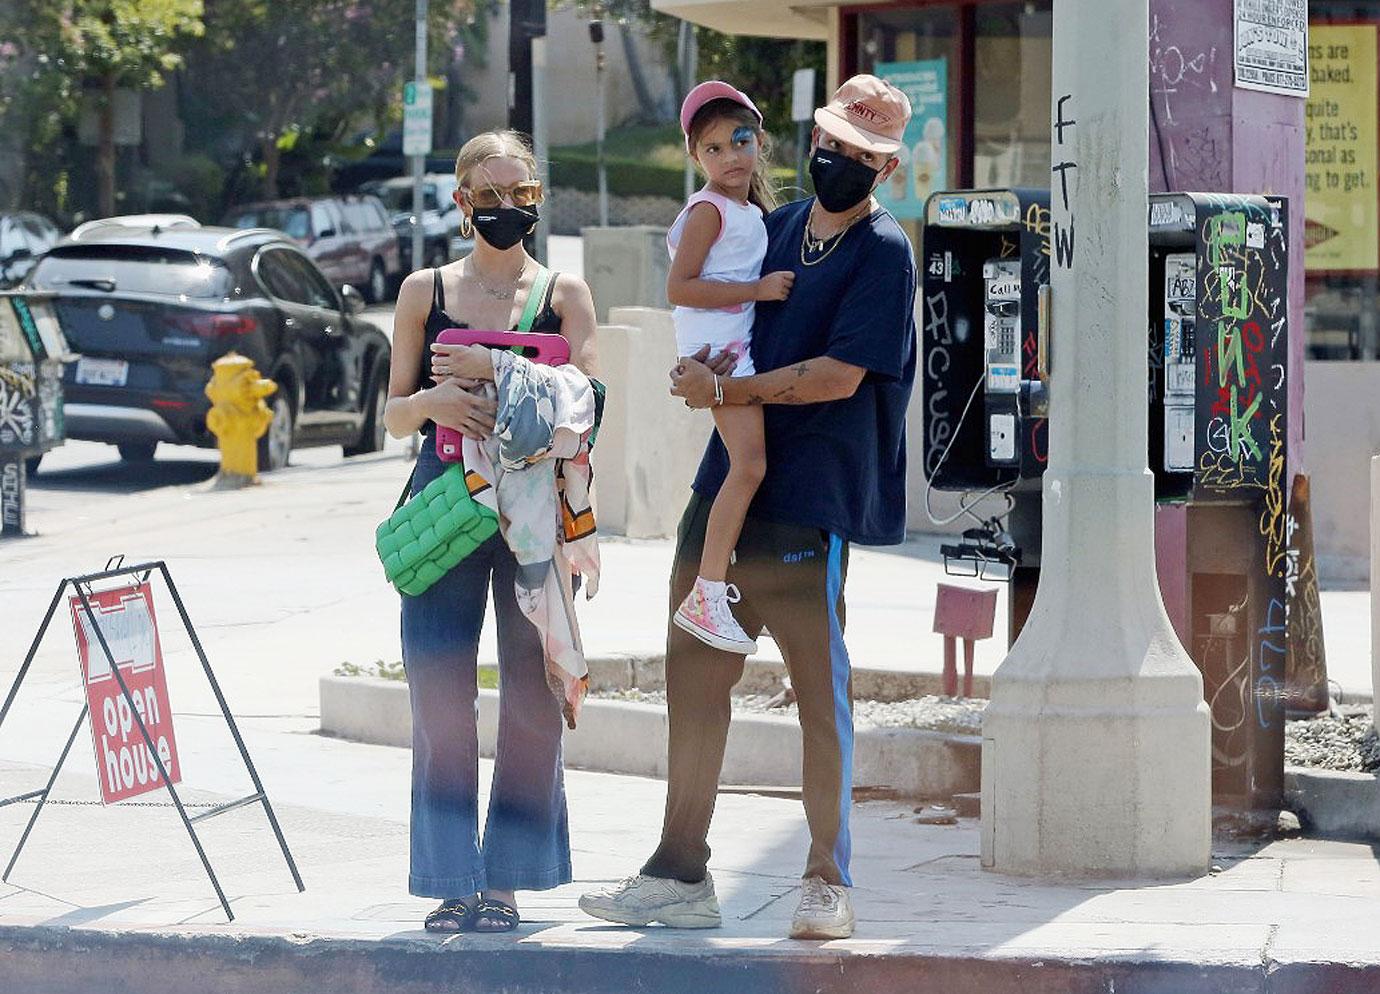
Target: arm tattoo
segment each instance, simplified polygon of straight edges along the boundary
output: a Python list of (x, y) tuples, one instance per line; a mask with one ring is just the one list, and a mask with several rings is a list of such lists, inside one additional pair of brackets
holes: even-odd
[(793, 386), (787, 386), (773, 395), (773, 401), (790, 401), (795, 399), (795, 390)]
[(797, 378), (803, 377), (809, 372), (811, 367), (808, 362), (803, 362), (793, 368), (797, 375)]
[(761, 405), (766, 403), (765, 399), (762, 395), (755, 393), (751, 393), (746, 400), (749, 405)]

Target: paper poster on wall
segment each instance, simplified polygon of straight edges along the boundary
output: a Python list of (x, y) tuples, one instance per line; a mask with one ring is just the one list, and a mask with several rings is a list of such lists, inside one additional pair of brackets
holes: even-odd
[(911, 102), (912, 116), (896, 155), (901, 162), (894, 173), (877, 191), (878, 200), (898, 219), (914, 219), (923, 217), (925, 201), (933, 191), (947, 189), (948, 134), (947, 121), (947, 59), (940, 59), (875, 64), (874, 72), (905, 93)]
[(1234, 0), (1234, 58), (1235, 82), (1238, 87), (1301, 97), (1309, 94), (1308, 0)]
[(1380, 200), (1377, 191), (1377, 28), (1375, 24), (1314, 25), (1311, 42), (1314, 83), (1305, 111), (1305, 267), (1308, 272), (1349, 271), (1375, 272), (1380, 264)]

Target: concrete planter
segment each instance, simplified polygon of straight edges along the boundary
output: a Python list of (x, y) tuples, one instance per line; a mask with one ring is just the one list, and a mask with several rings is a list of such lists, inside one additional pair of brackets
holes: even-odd
[(1380, 785), (1375, 774), (1288, 767), (1285, 772), (1285, 792), (1287, 805), (1298, 814), (1311, 834), (1369, 841), (1380, 841)]
[[(889, 786), (908, 797), (945, 797), (978, 789), (980, 738), (901, 728), (860, 727), (856, 732), (854, 765), (856, 786)], [(586, 702), (578, 729), (565, 733), (564, 756), (568, 767), (656, 778), (666, 776), (667, 722), (665, 708), (640, 703), (593, 699)], [(407, 686), (402, 682), (356, 677), (323, 677), (320, 682), (321, 732), (365, 743), (411, 747), (411, 717)], [(802, 736), (794, 718), (772, 715), (736, 714), (733, 719), (721, 779), (723, 783), (771, 786), (799, 786)], [(492, 756), (498, 721), (498, 693), (481, 689), (478, 704), (481, 755)]]

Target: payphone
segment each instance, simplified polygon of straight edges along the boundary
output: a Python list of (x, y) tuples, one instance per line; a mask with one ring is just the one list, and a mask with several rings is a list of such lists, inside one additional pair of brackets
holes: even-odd
[(980, 497), (996, 494), (1006, 497), (1007, 511), (996, 519), (969, 512), (977, 526), (966, 531), (961, 542), (942, 547), (950, 572), (1014, 580), (1038, 564), (1039, 503), (1016, 500), (1017, 493), (1037, 493), (1047, 451), (1044, 303), (1049, 279), (1049, 200), (1047, 190), (1000, 189), (933, 193), (927, 202), (923, 241), (923, 267), (920, 322), (922, 341), (923, 463), (928, 511), (930, 488), (961, 493), (963, 510), (976, 506)]
[[(1280, 798), (1288, 600), (1289, 534), (1285, 448), (1288, 436), (1288, 205), (1283, 198), (1229, 194), (1167, 193), (1149, 197), (1147, 244), (1150, 312), (1143, 322), (1128, 318), (1127, 333), (1148, 334), (1148, 463), (1162, 511), (1182, 515), (1185, 548), (1169, 568), (1187, 573), (1174, 581), (1187, 603), (1180, 634), (1201, 671), (1213, 721), (1214, 794), (1224, 803), (1266, 808)], [(1016, 639), (1033, 599), (1041, 553), (1040, 478), (1047, 458), (1047, 412), (1060, 398), (1047, 394), (1049, 337), (1078, 331), (1047, 326), (1051, 219), (1044, 190), (936, 192), (926, 205), (921, 316), (924, 470), (927, 487), (972, 495), (1005, 494), (1010, 510), (965, 533), (963, 542), (942, 545), (947, 565), (1006, 559), (1011, 567), (1010, 638)]]
[(25, 535), (25, 500), (28, 462), (62, 442), (65, 436), (61, 388), (63, 363), (73, 359), (48, 295), (12, 291), (0, 293), (0, 537), (15, 537)]

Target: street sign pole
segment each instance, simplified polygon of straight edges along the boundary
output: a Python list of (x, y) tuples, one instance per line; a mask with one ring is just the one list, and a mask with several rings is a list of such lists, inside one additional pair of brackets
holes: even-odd
[(415, 44), (416, 48), (416, 68), (410, 99), (405, 99), (404, 122), (404, 153), (412, 157), (413, 197), (412, 209), (413, 221), (411, 247), (411, 266), (414, 271), (424, 267), (423, 182), (426, 155), (432, 150), (432, 94), (427, 72), (427, 36), (428, 0), (416, 0)]

